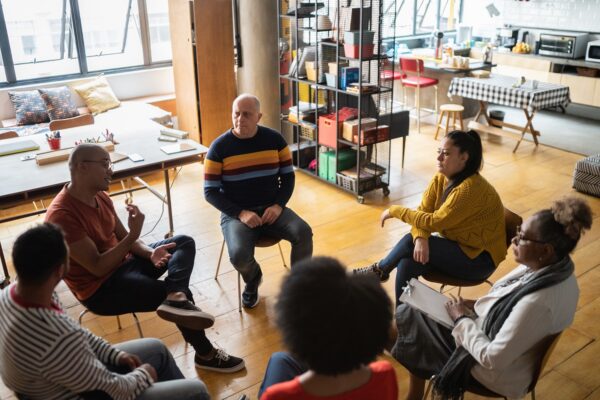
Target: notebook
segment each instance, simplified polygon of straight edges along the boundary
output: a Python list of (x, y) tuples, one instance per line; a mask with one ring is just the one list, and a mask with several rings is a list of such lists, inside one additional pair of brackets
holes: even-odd
[(413, 277), (408, 283), (399, 299), (400, 301), (409, 305), (421, 311), (435, 321), (451, 329), (453, 328), (454, 324), (447, 311), (444, 305), (451, 299), (428, 286)]
[(161, 147), (161, 150), (167, 154), (173, 154), (187, 151), (194, 150), (197, 148), (196, 147), (190, 144), (186, 143), (179, 143), (175, 144)]
[(34, 150), (38, 150), (40, 147), (35, 141), (31, 140), (26, 140), (24, 141), (17, 141), (10, 143), (0, 145), (0, 156), (8, 155), (17, 153), (30, 151)]

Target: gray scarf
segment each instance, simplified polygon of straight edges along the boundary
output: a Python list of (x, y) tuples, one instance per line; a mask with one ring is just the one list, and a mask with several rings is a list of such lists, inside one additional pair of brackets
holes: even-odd
[[(525, 296), (538, 290), (558, 284), (571, 276), (574, 270), (574, 266), (571, 257), (567, 256), (560, 261), (545, 268), (521, 287), (499, 299), (492, 307), (485, 319), (483, 325), (483, 330), (490, 340), (493, 340), (512, 311), (515, 305)], [(433, 391), (435, 399), (452, 400), (461, 399), (464, 392), (468, 386), (471, 376), (470, 371), (477, 363), (470, 353), (460, 345), (454, 351), (442, 369), (435, 378), (433, 386)]]

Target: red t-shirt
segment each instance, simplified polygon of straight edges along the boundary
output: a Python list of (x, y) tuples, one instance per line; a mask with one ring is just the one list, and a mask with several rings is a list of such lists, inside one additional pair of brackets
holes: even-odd
[(317, 396), (311, 395), (305, 392), (300, 382), (298, 377), (286, 382), (279, 383), (268, 388), (263, 393), (260, 400), (277, 400), (281, 399), (290, 400), (362, 400), (366, 399), (389, 400), (398, 400), (398, 392), (397, 381), (394, 369), (388, 361), (377, 361), (369, 364), (372, 374), (370, 380), (364, 385), (348, 392), (332, 396)]
[[(59, 225), (64, 230), (66, 243), (70, 245), (88, 237), (94, 242), (100, 254), (116, 246), (118, 242), (115, 232), (116, 221), (117, 217), (112, 201), (106, 193), (100, 191), (96, 196), (97, 207), (90, 206), (70, 195), (65, 186), (52, 202), (47, 211), (45, 221)], [(71, 290), (80, 301), (88, 298), (95, 293), (105, 280), (117, 269), (119, 265), (102, 277), (97, 277), (71, 258), (70, 263), (70, 270), (64, 279)]]

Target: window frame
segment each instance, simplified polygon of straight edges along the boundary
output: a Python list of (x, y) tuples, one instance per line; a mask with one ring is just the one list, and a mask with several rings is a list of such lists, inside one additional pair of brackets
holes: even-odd
[[(402, 7), (412, 7), (412, 32), (407, 35), (395, 35), (395, 38), (403, 40), (412, 39), (420, 39), (430, 37), (430, 33), (417, 32), (417, 24), (418, 0), (402, 0), (400, 5), (396, 11), (396, 17), (397, 19)], [(436, 23), (436, 27), (439, 28), (442, 15), (440, 14), (442, 6), (442, 0), (429, 0), (429, 4), (436, 7), (436, 12), (435, 17)], [(463, 9), (465, 0), (456, 0), (458, 3), (457, 12), (458, 10), (457, 23), (463, 22)], [(456, 29), (451, 30), (445, 30), (443, 34), (456, 33)]]
[[(141, 35), (141, 42), (143, 57), (143, 64), (134, 66), (109, 68), (101, 70), (89, 71), (87, 61), (82, 24), (78, 0), (63, 0), (63, 10), (61, 20), (61, 54), (65, 57), (73, 57), (70, 39), (68, 48), (64, 48), (64, 38), (67, 20), (66, 5), (69, 1), (72, 30), (68, 34), (74, 36), (74, 46), (77, 51), (76, 55), (79, 67), (79, 72), (54, 76), (28, 79), (17, 80), (14, 60), (12, 54), (5, 17), (1, 0), (0, 1), (0, 53), (2, 60), (6, 78), (6, 82), (0, 82), (0, 88), (19, 86), (95, 76), (102, 73), (106, 74), (167, 67), (172, 65), (172, 60), (164, 60), (152, 62), (151, 45), (148, 15), (147, 11), (146, 0), (137, 0)], [(128, 36), (124, 33), (123, 40), (123, 47)], [(128, 17), (131, 10), (131, 5), (128, 9)]]

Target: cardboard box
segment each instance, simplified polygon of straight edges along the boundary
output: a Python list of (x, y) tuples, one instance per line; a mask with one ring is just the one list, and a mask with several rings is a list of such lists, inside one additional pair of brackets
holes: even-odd
[[(344, 139), (349, 141), (353, 141), (353, 137), (358, 134), (359, 119), (352, 119), (354, 120), (344, 121), (343, 126), (342, 135)], [(361, 125), (361, 129), (366, 129), (376, 127), (378, 121), (374, 118), (362, 118), (360, 121)]]

